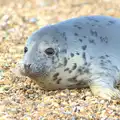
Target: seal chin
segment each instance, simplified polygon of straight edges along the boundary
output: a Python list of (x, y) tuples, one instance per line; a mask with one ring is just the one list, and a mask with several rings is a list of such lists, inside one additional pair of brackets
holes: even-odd
[(30, 78), (40, 77), (41, 75), (41, 73), (39, 72), (30, 72), (25, 74), (27, 75), (25, 76), (32, 77)]
[(42, 78), (40, 77), (45, 78), (49, 75), (45, 72), (41, 71), (32, 71), (34, 70), (26, 71), (24, 68), (24, 71), (21, 71), (21, 75), (22, 73), (23, 75), (33, 79), (38, 78)]
[(21, 66), (19, 70), (21, 74), (21, 75), (26, 76), (33, 79), (38, 78), (42, 78), (40, 77), (44, 78), (49, 75), (47, 73), (44, 69), (38, 70), (34, 69), (34, 67), (32, 68), (33, 67), (29, 67)]

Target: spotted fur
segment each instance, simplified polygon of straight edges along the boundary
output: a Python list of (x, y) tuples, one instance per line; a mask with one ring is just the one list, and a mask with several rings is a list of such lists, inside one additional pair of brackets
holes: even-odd
[[(21, 74), (29, 77), (35, 80), (39, 85), (45, 89), (52, 90), (70, 88), (81, 88), (86, 86), (90, 87), (93, 94), (106, 98), (120, 98), (120, 92), (115, 87), (120, 81), (120, 23), (120, 19), (107, 16), (81, 16), (83, 17), (75, 18), (71, 19), (51, 25), (46, 26), (34, 32), (28, 39), (25, 46), (25, 53), (24, 57), (22, 61), (21, 68), (20, 70)], [(46, 54), (45, 51), (46, 49), (48, 49)]]

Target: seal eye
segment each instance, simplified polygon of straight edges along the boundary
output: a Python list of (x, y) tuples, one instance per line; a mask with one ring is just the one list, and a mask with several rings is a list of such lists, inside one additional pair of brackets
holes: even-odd
[(28, 50), (28, 48), (26, 47), (24, 47), (24, 52), (25, 54)]
[(55, 52), (53, 48), (47, 48), (45, 51), (46, 54), (49, 55), (53, 55)]

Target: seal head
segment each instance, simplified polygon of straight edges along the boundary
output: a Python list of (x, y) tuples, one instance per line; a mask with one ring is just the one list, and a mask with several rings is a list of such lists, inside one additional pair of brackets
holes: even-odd
[[(61, 71), (62, 73), (62, 70), (67, 62), (66, 56), (67, 50), (67, 44), (65, 40), (64, 35), (61, 35), (55, 27), (51, 26), (46, 26), (48, 27), (43, 27), (43, 28), (35, 32), (29, 37), (27, 42), (24, 48), (24, 58), (22, 62), (22, 65), (21, 74), (28, 76), (33, 79), (35, 79), (40, 85), (44, 85), (41, 87), (45, 87), (48, 84), (47, 88), (49, 89), (49, 84), (53, 84), (51, 83), (51, 79), (57, 79), (57, 75), (58, 77)], [(55, 86), (51, 88), (50, 89), (54, 89)], [(60, 77), (59, 79), (61, 79)]]

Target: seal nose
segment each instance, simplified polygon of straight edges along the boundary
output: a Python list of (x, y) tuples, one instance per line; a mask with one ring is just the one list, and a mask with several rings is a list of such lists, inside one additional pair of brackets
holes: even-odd
[(31, 64), (24, 64), (24, 68), (26, 72), (29, 72), (30, 70)]

